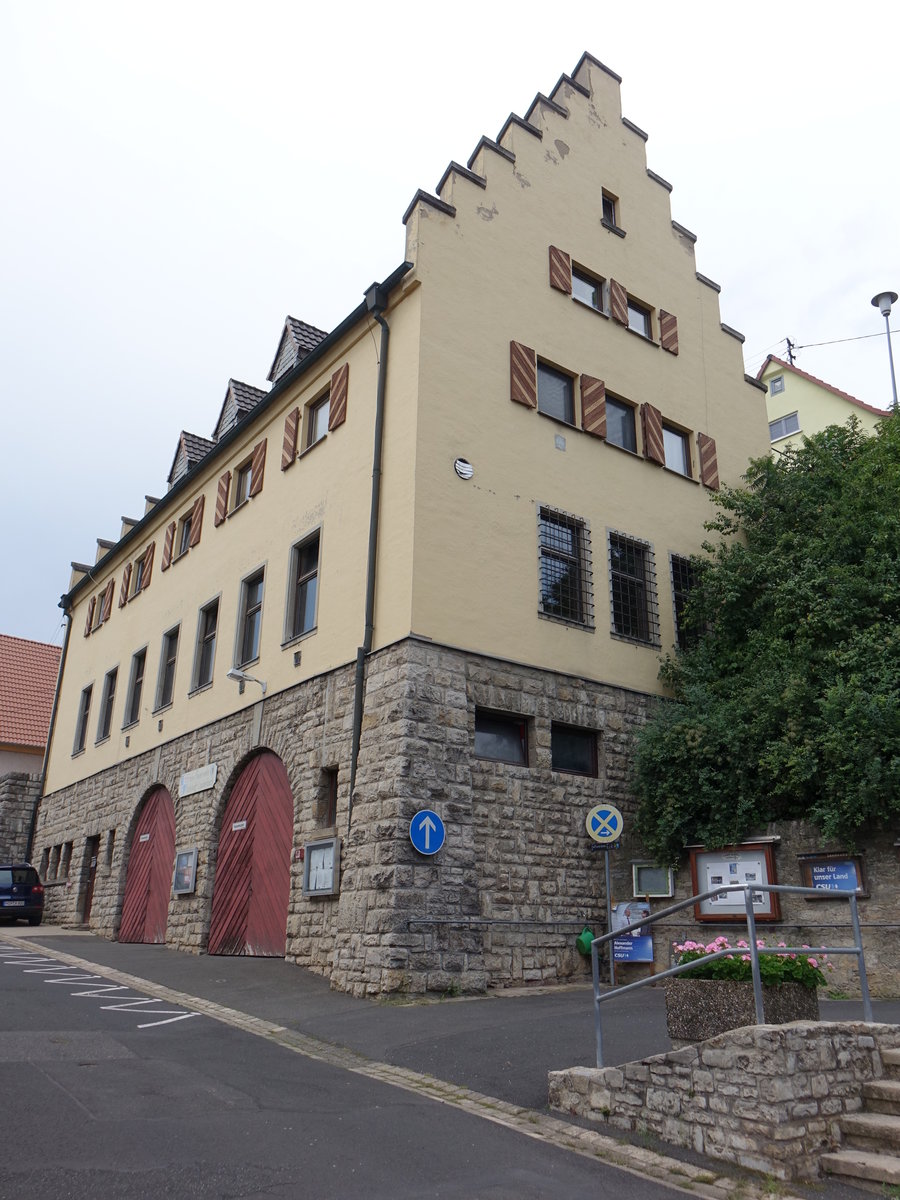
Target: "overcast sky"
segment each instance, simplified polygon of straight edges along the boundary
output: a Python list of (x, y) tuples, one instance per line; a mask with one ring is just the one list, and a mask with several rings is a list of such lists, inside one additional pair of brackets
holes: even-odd
[(465, 163), (482, 133), (494, 138), (510, 110), (521, 114), (588, 50), (622, 76), (623, 114), (649, 133), (648, 166), (673, 184), (672, 217), (697, 234), (696, 267), (722, 285), (721, 319), (745, 333), (746, 370), (754, 374), (768, 351), (784, 356), (786, 336), (801, 345), (797, 365), (874, 405), (890, 405), (890, 381), (883, 320), (869, 302), (875, 291), (900, 289), (898, 112), (900, 7), (883, 3), (655, 3), (615, 6), (592, 3), (311, 4), (261, 0), (249, 3), (0, 0), (0, 221), (0, 351), (6, 455), (0, 535), (0, 632), (61, 643), (60, 594), (68, 588), (70, 559), (93, 563), (97, 537), (117, 539), (121, 516), (142, 516), (145, 494), (162, 496), (180, 429), (210, 435), (231, 376), (262, 387), (287, 313), (329, 330), (404, 258), (403, 212), (418, 187), (432, 191), (450, 159)]

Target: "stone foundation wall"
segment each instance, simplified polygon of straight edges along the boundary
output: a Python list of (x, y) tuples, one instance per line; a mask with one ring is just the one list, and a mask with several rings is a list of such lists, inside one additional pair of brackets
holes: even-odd
[(0, 860), (11, 861), (22, 861), (26, 855), (34, 807), (39, 794), (40, 777), (22, 772), (11, 772), (0, 776)]
[(648, 1131), (672, 1144), (689, 1147), (707, 1156), (786, 1179), (817, 1177), (820, 1156), (840, 1144), (839, 1116), (861, 1110), (861, 1084), (885, 1075), (881, 1051), (900, 1046), (900, 1025), (799, 1022), (784, 1026), (757, 1026), (734, 1030), (699, 1045), (617, 1067), (597, 1069), (579, 1067), (550, 1074), (550, 1103), (553, 1108), (632, 1132)]
[[(174, 799), (177, 849), (199, 848), (196, 892), (170, 899), (167, 943), (197, 953), (205, 948), (212, 898), (218, 830), (232, 785), (249, 757), (260, 747), (274, 751), (284, 760), (295, 801), (294, 854), (285, 957), (328, 976), (335, 986), (361, 996), (392, 992), (476, 992), (495, 986), (589, 978), (590, 966), (573, 944), (584, 923), (601, 932), (605, 913), (602, 855), (595, 853), (583, 825), (588, 810), (604, 798), (633, 815), (627, 780), (633, 732), (645, 718), (648, 697), (409, 639), (373, 655), (367, 666), (365, 709), (352, 819), (348, 791), (354, 667), (314, 679), (45, 798), (41, 807), (34, 853), (48, 882), (68, 885), (48, 888), (46, 919), (72, 925), (81, 920), (89, 866), (89, 838), (99, 838), (99, 860), (89, 924), (106, 937), (116, 936), (125, 886), (128, 855), (142, 800), (161, 783)], [(524, 716), (529, 732), (528, 766), (476, 759), (473, 752), (476, 707)], [(334, 833), (342, 837), (340, 896), (314, 899), (302, 896), (302, 865), (295, 852), (309, 840)], [(551, 769), (550, 732), (553, 721), (598, 731), (598, 777), (567, 774)], [(420, 856), (409, 841), (409, 823), (417, 810), (428, 807), (438, 812), (448, 829), (445, 847), (431, 859)], [(183, 773), (213, 763), (218, 764), (215, 787), (179, 800), (177, 787)], [(338, 771), (337, 825), (322, 825), (323, 772)]]

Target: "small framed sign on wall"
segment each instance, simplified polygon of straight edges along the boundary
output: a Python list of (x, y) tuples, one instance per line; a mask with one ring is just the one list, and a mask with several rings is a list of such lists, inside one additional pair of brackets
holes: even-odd
[(176, 855), (173, 886), (174, 895), (181, 895), (194, 893), (196, 884), (196, 873), (198, 857), (198, 848), (194, 848), (179, 852)]
[[(757, 921), (778, 921), (781, 915), (778, 894), (754, 889), (754, 885), (777, 884), (773, 845), (761, 842), (744, 844), (713, 850), (697, 847), (690, 849), (690, 860), (693, 892), (697, 894), (712, 890), (717, 886), (742, 885), (751, 889), (753, 911)], [(740, 922), (746, 919), (745, 892), (733, 891), (711, 896), (697, 903), (694, 910), (696, 920), (706, 922)]]
[(802, 885), (820, 890), (823, 895), (805, 897), (808, 901), (827, 900), (830, 894), (855, 892), (859, 897), (868, 898), (868, 889), (863, 856), (837, 851), (802, 855), (799, 858)]

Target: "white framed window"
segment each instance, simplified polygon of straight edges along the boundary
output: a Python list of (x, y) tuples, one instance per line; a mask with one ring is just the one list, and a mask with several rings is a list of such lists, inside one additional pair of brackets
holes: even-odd
[(770, 440), (773, 442), (800, 431), (800, 425), (797, 411), (769, 422)]
[(192, 690), (203, 688), (212, 683), (217, 633), (219, 602), (217, 598), (202, 608), (199, 614), (195, 655), (194, 677), (192, 684)]
[(328, 429), (328, 424), (330, 412), (330, 390), (309, 406), (307, 416), (307, 431), (305, 444), (307, 448), (315, 444), (327, 435)]
[(578, 267), (573, 266), (571, 271), (573, 299), (578, 301), (600, 312), (605, 312), (604, 297), (604, 284), (603, 280)]
[(73, 755), (81, 753), (85, 748), (92, 696), (93, 685), (91, 684), (82, 690), (79, 706), (73, 748)]
[(629, 297), (627, 302), (628, 328), (649, 340), (652, 339), (652, 323), (651, 310), (637, 301)]
[(140, 718), (142, 692), (146, 663), (146, 646), (133, 655), (126, 703), (123, 729), (136, 724)]
[(769, 381), (769, 395), (776, 395), (784, 392), (785, 384), (783, 375), (773, 377)]
[(537, 375), (538, 411), (570, 425), (574, 425), (574, 380), (570, 375), (539, 361), (537, 365)]
[(634, 406), (607, 393), (606, 398), (606, 417), (607, 429), (606, 442), (636, 453), (637, 447), (635, 410)]

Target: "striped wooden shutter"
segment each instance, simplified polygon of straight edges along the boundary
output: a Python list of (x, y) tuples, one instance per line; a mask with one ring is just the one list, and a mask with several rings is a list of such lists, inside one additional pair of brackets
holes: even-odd
[(115, 579), (113, 578), (108, 583), (103, 596), (100, 622), (104, 623), (110, 618), (115, 588)]
[(569, 254), (553, 246), (549, 246), (549, 279), (551, 287), (571, 296), (572, 288), (571, 260)]
[(610, 316), (618, 323), (627, 327), (628, 323), (628, 302), (627, 291), (624, 286), (613, 279), (609, 279)]
[(661, 465), (665, 464), (665, 453), (661, 411), (650, 404), (645, 402), (641, 407), (641, 419), (644, 457), (648, 460)]
[(228, 501), (231, 479), (231, 471), (227, 470), (220, 478), (218, 485), (216, 505), (214, 517), (214, 524), (217, 528), (225, 521), (228, 509)]
[(719, 481), (716, 444), (715, 439), (703, 433), (698, 432), (698, 445), (700, 460), (700, 468), (701, 482), (707, 487), (713, 490), (719, 489)]
[(677, 318), (672, 314), (660, 309), (659, 314), (660, 342), (662, 348), (675, 355), (679, 354)]
[(330, 433), (346, 421), (349, 378), (349, 364), (345, 363), (333, 374), (331, 378), (328, 429)]
[(582, 427), (584, 431), (601, 438), (606, 438), (606, 417), (605, 386), (604, 382), (588, 375), (581, 375)]
[(537, 365), (536, 354), (534, 350), (514, 341), (510, 341), (510, 399), (531, 408), (537, 408)]
[(161, 571), (166, 571), (169, 567), (171, 563), (173, 546), (176, 529), (176, 523), (172, 522), (166, 527), (160, 567)]
[(202, 524), (205, 502), (205, 497), (202, 493), (195, 502), (192, 510), (191, 519), (191, 526), (188, 545), (188, 548), (192, 548), (199, 544), (202, 530)]
[(89, 601), (84, 632), (84, 637), (88, 637), (91, 632), (96, 603), (96, 596), (92, 596)]
[(288, 414), (285, 420), (283, 446), (281, 466), (282, 471), (287, 470), (296, 460), (298, 430), (300, 414), (300, 410), (298, 406)]
[(132, 563), (127, 563), (124, 569), (118, 604), (121, 609), (127, 604), (132, 572)]
[(144, 568), (141, 579), (141, 591), (146, 590), (149, 585), (151, 579), (153, 562), (155, 550), (155, 541), (150, 544), (144, 556)]
[(258, 494), (262, 489), (263, 485), (267, 443), (267, 439), (264, 439), (253, 448), (251, 471), (251, 480), (248, 495), (252, 497)]

